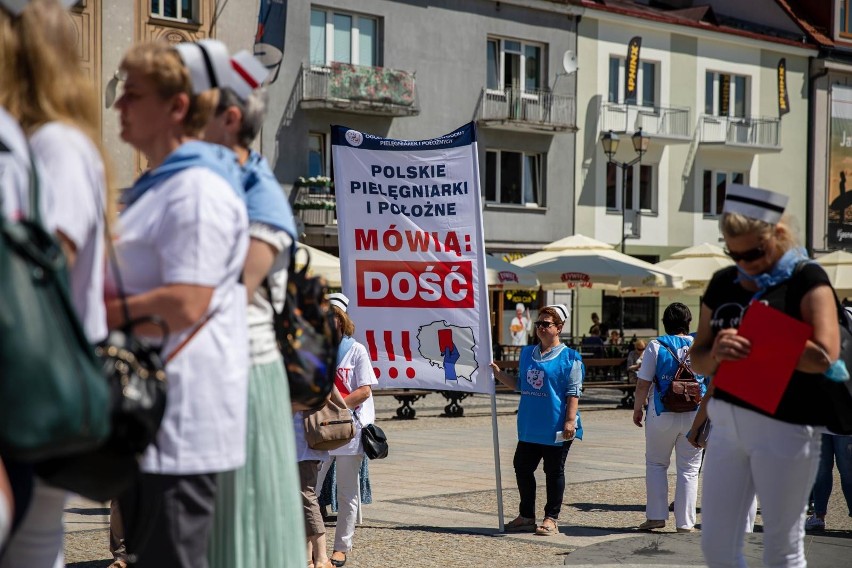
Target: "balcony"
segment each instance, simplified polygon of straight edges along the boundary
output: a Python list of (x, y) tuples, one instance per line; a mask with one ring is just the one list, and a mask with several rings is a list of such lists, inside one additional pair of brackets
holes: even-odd
[(650, 107), (604, 102), (601, 106), (601, 132), (631, 133), (640, 129), (645, 133), (651, 136), (657, 142), (664, 142), (668, 140), (674, 142), (688, 142), (691, 138), (690, 109), (683, 107)]
[(336, 206), (334, 190), (330, 185), (322, 184), (313, 184), (306, 182), (301, 182), (302, 177), (294, 186), (290, 201), (295, 216), (302, 221), (306, 229), (310, 227), (325, 227), (337, 224), (336, 213)]
[(516, 88), (509, 88), (502, 90), (492, 90), (487, 88), (482, 90), (477, 121), (484, 127), (512, 130), (560, 132), (577, 130), (575, 123), (575, 104), (573, 96), (555, 94), (545, 90), (523, 90)]
[(756, 152), (770, 151), (781, 151), (780, 136), (780, 119), (768, 117), (733, 117), (709, 115), (701, 115), (699, 122), (699, 143), (703, 145), (714, 145)]
[(307, 110), (316, 109), (341, 111), (359, 114), (392, 117), (416, 116), (421, 112), (417, 103), (414, 73), (378, 67), (361, 66), (334, 62), (329, 66), (303, 65), (301, 73), (301, 94), (300, 107)]

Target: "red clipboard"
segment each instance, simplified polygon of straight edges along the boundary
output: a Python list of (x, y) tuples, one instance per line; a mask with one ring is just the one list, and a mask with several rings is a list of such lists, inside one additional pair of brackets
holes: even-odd
[(737, 333), (752, 342), (749, 357), (738, 361), (722, 361), (713, 379), (714, 385), (728, 393), (770, 414), (776, 411), (790, 380), (807, 341), (812, 335), (812, 326), (759, 302), (754, 302), (747, 309)]

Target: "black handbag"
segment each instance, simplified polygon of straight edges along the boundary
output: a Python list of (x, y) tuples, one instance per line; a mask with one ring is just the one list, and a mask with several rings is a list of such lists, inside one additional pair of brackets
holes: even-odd
[[(167, 325), (160, 318), (148, 317), (130, 320), (125, 294), (111, 241), (107, 234), (107, 243), (113, 272), (122, 303), (125, 324), (120, 328), (112, 331), (104, 342), (97, 346), (96, 352), (101, 362), (101, 369), (109, 387), (112, 431), (105, 444), (94, 450), (66, 458), (49, 460), (38, 465), (35, 472), (46, 482), (96, 501), (105, 501), (117, 497), (133, 483), (139, 472), (138, 458), (155, 439), (166, 409), (167, 388), (165, 368), (166, 363), (159, 354), (161, 348), (134, 334), (133, 329), (142, 324), (153, 324), (160, 327), (163, 334), (162, 345), (166, 344), (168, 337)], [(172, 358), (201, 327), (203, 323), (171, 354)]]
[(30, 167), (29, 218), (13, 222), (0, 213), (0, 455), (23, 462), (33, 462), (62, 455), (76, 454), (99, 446), (108, 437), (110, 424), (107, 386), (99, 371), (96, 356), (84, 333), (69, 296), (65, 257), (56, 239), (43, 228), (39, 205), (39, 185), (36, 168)]
[(389, 451), (389, 447), (386, 435), (383, 430), (374, 424), (364, 425), (361, 431), (361, 439), (365, 454), (370, 460), (387, 458)]

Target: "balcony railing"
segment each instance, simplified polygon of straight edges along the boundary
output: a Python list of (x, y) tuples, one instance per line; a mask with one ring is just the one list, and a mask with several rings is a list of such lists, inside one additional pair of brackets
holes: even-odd
[(304, 225), (313, 225), (326, 226), (336, 224), (336, 208), (335, 197), (333, 188), (327, 186), (303, 185), (296, 185), (293, 190), (291, 204), (294, 214), (303, 221)]
[(601, 105), (601, 132), (609, 131), (631, 133), (641, 128), (644, 132), (656, 138), (668, 138), (688, 141), (691, 134), (690, 109), (682, 107), (647, 107), (605, 102)]
[(486, 126), (493, 126), (514, 129), (523, 129), (557, 131), (576, 130), (575, 121), (575, 105), (573, 96), (555, 94), (545, 90), (523, 90), (516, 88), (509, 88), (502, 90), (492, 90), (487, 88), (482, 90), (478, 120)]
[(780, 150), (780, 119), (769, 117), (733, 117), (709, 115), (702, 115), (699, 122), (700, 136), (699, 141), (703, 144), (720, 144), (735, 147), (758, 149)]
[(343, 110), (354, 113), (384, 116), (414, 116), (420, 112), (417, 102), (415, 77), (413, 73), (386, 68), (354, 65), (334, 62), (327, 66), (303, 65), (301, 76), (301, 97), (300, 106), (304, 109), (326, 109)]

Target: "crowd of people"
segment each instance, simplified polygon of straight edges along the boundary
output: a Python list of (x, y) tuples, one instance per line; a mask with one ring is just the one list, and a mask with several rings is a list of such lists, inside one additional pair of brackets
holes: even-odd
[[(119, 199), (113, 193), (109, 163), (100, 143), (96, 96), (80, 68), (67, 0), (0, 0), (0, 203), (4, 217), (16, 221), (38, 214), (62, 247), (69, 268), (70, 298), (91, 344), (133, 319), (155, 316), (170, 330), (162, 351), (167, 360), (168, 404), (156, 440), (140, 458), (141, 475), (112, 503), (111, 540), (115, 566), (314, 567), (344, 566), (350, 554), (367, 471), (360, 431), (376, 419), (371, 389), (377, 382), (365, 347), (352, 338), (355, 331), (345, 294), (330, 294), (328, 301), (341, 336), (333, 398), (353, 413), (355, 437), (336, 451), (313, 450), (306, 441), (304, 407), (290, 400), (286, 371), (276, 343), (273, 315), (282, 308), (297, 232), (286, 197), (263, 157), (250, 148), (266, 116), (265, 68), (247, 51), (233, 55), (216, 39), (176, 45), (151, 41), (133, 46), (120, 61), (124, 90), (116, 103), (123, 141), (144, 155), (148, 168)], [(699, 470), (703, 469), (702, 550), (709, 566), (744, 566), (743, 535), (752, 529), (758, 501), (764, 521), (764, 563), (771, 566), (804, 566), (803, 531), (824, 526), (834, 464), (840, 469), (842, 490), (852, 513), (852, 437), (829, 434), (811, 385), (818, 378), (850, 380), (839, 354), (838, 306), (825, 271), (808, 260), (783, 215), (785, 196), (737, 184), (729, 188), (719, 227), (735, 266), (718, 271), (704, 292), (695, 335), (690, 309), (675, 302), (663, 314), (664, 335), (646, 344), (636, 341), (628, 355), (628, 371), (637, 383), (633, 422), (645, 431), (647, 505), (640, 531), (665, 528), (669, 516), (667, 471), (674, 451), (677, 475), (673, 507), (676, 532), (695, 531)], [(563, 304), (547, 305), (532, 322), (527, 307), (519, 303), (511, 327), (514, 345), (521, 346), (518, 375), (510, 375), (492, 362), (495, 379), (520, 392), (514, 465), (520, 500), (518, 515), (505, 525), (507, 531), (556, 536), (565, 490), (565, 462), (574, 441), (584, 437), (579, 405), (585, 371), (581, 355), (559, 340), (570, 310)], [(0, 567), (63, 565), (63, 512), (68, 493), (42, 481), (32, 465), (0, 454)], [(812, 328), (777, 411), (771, 414), (712, 380), (722, 363), (749, 358), (751, 344), (737, 329), (749, 305), (757, 300), (808, 324)], [(327, 477), (335, 479), (339, 515), (331, 556), (318, 495)], [(698, 394), (692, 407), (674, 409), (667, 397), (685, 364), (694, 368)], [(547, 498), (538, 523), (535, 472), (543, 463)], [(604, 350), (607, 330), (595, 313), (588, 346)], [(624, 338), (614, 329), (609, 345), (621, 349)], [(709, 418), (714, 428), (707, 439), (698, 437)], [(115, 262), (104, 262), (109, 247), (114, 247)], [(29, 200), (36, 182), (41, 201)], [(526, 345), (532, 327), (537, 342)]]

